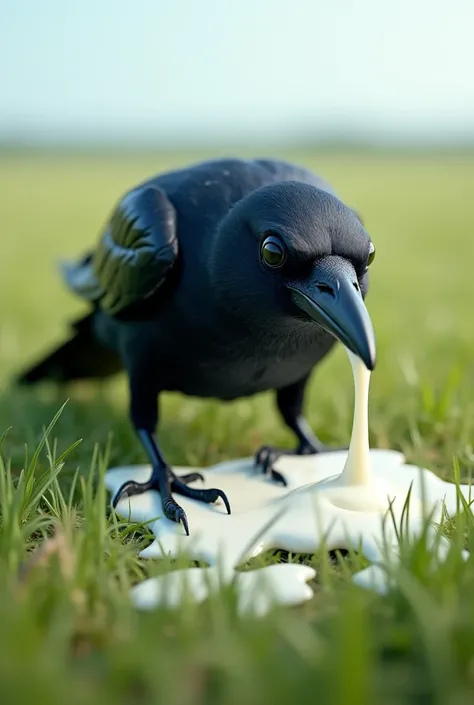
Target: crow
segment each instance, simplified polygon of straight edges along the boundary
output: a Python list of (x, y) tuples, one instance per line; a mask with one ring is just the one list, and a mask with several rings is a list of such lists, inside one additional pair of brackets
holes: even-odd
[(313, 369), (339, 341), (373, 370), (375, 365), (375, 335), (364, 301), (368, 287), (368, 270), (376, 251), (358, 213), (339, 199), (329, 184), (306, 168), (282, 160), (225, 158), (205, 161), (154, 176), (131, 188), (117, 201), (99, 237), (95, 250), (71, 263), (63, 263), (62, 270), (67, 287), (90, 303), (89, 313), (71, 324), (71, 338), (17, 378), (18, 383), (31, 384), (50, 379), (60, 384), (83, 379), (106, 378), (125, 370), (128, 379), (130, 419), (153, 468), (148, 483), (126, 482), (113, 497), (114, 508), (121, 499), (155, 489), (160, 493), (164, 515), (189, 530), (186, 514), (172, 496), (178, 494), (211, 504), (221, 498), (230, 514), (229, 500), (221, 490), (189, 487), (200, 476), (199, 472), (177, 477), (162, 454), (156, 436), (159, 417), (159, 394), (169, 391), (226, 401), (274, 389), (280, 416), (299, 441), (295, 452), (265, 446), (256, 453), (256, 464), (275, 479), (285, 482), (272, 466), (281, 453), (313, 454), (327, 449), (312, 432), (303, 415), (304, 392)]

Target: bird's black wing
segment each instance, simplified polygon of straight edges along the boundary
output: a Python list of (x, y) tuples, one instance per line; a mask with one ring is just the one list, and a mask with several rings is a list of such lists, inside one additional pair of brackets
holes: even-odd
[(72, 289), (84, 298), (99, 304), (101, 309), (111, 315), (118, 315), (131, 306), (152, 296), (164, 283), (177, 260), (179, 250), (176, 223), (176, 211), (164, 192), (158, 186), (146, 184), (130, 191), (117, 204), (102, 234), (95, 252), (78, 263), (64, 265), (63, 271), (67, 282)]

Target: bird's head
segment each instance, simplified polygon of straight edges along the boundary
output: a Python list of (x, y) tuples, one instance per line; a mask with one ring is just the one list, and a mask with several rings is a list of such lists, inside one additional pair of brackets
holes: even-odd
[(215, 239), (212, 254), (212, 277), (219, 297), (226, 307), (249, 320), (254, 319), (260, 325), (305, 327), (318, 326), (331, 334), (363, 361), (368, 369), (374, 370), (376, 353), (374, 330), (364, 300), (367, 289), (367, 271), (375, 255), (375, 249), (357, 214), (332, 194), (305, 183), (288, 181), (262, 187), (240, 201), (223, 221)]

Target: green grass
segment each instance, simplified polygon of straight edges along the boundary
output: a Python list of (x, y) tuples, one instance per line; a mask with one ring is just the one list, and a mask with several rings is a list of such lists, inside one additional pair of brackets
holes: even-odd
[[(78, 255), (92, 243), (120, 192), (158, 169), (188, 162), (188, 156), (22, 156), (4, 156), (0, 164), (0, 220), (3, 234), (0, 267), (0, 432), (9, 429), (2, 443), (0, 557), (0, 685), (5, 702), (94, 703), (280, 703), (307, 698), (320, 703), (465, 703), (474, 685), (474, 562), (460, 560), (460, 545), (473, 546), (472, 515), (447, 526), (455, 544), (446, 564), (432, 566), (424, 543), (405, 548), (396, 591), (385, 599), (358, 589), (350, 583), (350, 564), (337, 571), (322, 554), (311, 559), (319, 571), (315, 600), (298, 609), (281, 609), (260, 621), (237, 618), (231, 590), (198, 608), (188, 605), (179, 613), (162, 609), (148, 615), (136, 614), (127, 601), (128, 585), (164, 567), (137, 560), (138, 549), (150, 540), (144, 527), (122, 525), (108, 513), (101, 477), (108, 464), (145, 461), (128, 425), (124, 381), (75, 388), (42, 447), (43, 432), (66, 400), (64, 392), (45, 389), (22, 393), (9, 387), (11, 375), (63, 338), (68, 320), (85, 309), (64, 290), (54, 265), (58, 258)], [(294, 156), (328, 178), (346, 201), (362, 212), (377, 249), (368, 301), (378, 340), (378, 366), (372, 378), (370, 404), (371, 445), (401, 449), (411, 461), (426, 465), (452, 481), (456, 466), (464, 478), (474, 469), (474, 350), (472, 252), (474, 157), (425, 155), (334, 154)], [(293, 440), (277, 418), (270, 395), (226, 405), (168, 395), (164, 401), (160, 435), (166, 456), (175, 464), (208, 464), (227, 458), (250, 454), (262, 443), (292, 444)], [(352, 384), (350, 367), (339, 349), (314, 376), (308, 401), (308, 417), (315, 431), (328, 443), (348, 443), (352, 417)]]

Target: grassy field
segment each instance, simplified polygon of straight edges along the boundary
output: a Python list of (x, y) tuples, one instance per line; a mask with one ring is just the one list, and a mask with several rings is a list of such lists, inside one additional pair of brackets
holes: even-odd
[[(397, 591), (386, 599), (359, 590), (322, 555), (311, 559), (319, 572), (316, 598), (302, 608), (281, 610), (260, 621), (237, 619), (232, 593), (224, 594), (197, 609), (188, 604), (180, 613), (162, 610), (147, 616), (135, 613), (127, 601), (128, 586), (160, 568), (137, 560), (137, 550), (150, 540), (142, 528), (121, 526), (106, 513), (106, 498), (100, 478), (107, 464), (144, 461), (127, 421), (124, 380), (68, 391), (69, 399), (44, 446), (38, 448), (45, 429), (66, 400), (66, 392), (44, 388), (28, 394), (10, 388), (11, 375), (63, 338), (68, 320), (83, 311), (82, 304), (64, 291), (56, 269), (56, 260), (77, 255), (91, 245), (117, 197), (129, 186), (162, 168), (186, 163), (190, 156), (11, 156), (0, 160), (0, 217), (3, 247), (0, 262), (0, 433), (9, 429), (3, 441), (4, 468), (0, 472), (0, 686), (4, 702), (94, 703), (282, 703), (305, 697), (319, 703), (435, 703), (445, 705), (469, 702), (474, 686), (474, 562), (460, 560), (460, 545), (474, 543), (471, 521), (458, 520), (450, 529), (456, 545), (446, 566), (430, 566), (424, 546), (406, 552)], [(378, 341), (378, 365), (371, 382), (370, 423), (372, 446), (401, 449), (409, 459), (452, 479), (455, 465), (465, 477), (474, 466), (474, 350), (472, 254), (474, 157), (302, 153), (283, 156), (308, 164), (332, 182), (344, 200), (362, 213), (377, 249), (368, 301)], [(165, 399), (160, 438), (171, 463), (206, 465), (227, 458), (251, 454), (262, 443), (292, 444), (293, 440), (276, 417), (271, 396), (224, 405), (168, 395)], [(315, 431), (328, 443), (347, 444), (352, 420), (352, 380), (345, 354), (339, 349), (313, 377), (307, 415)], [(21, 484), (14, 479), (26, 467)]]

